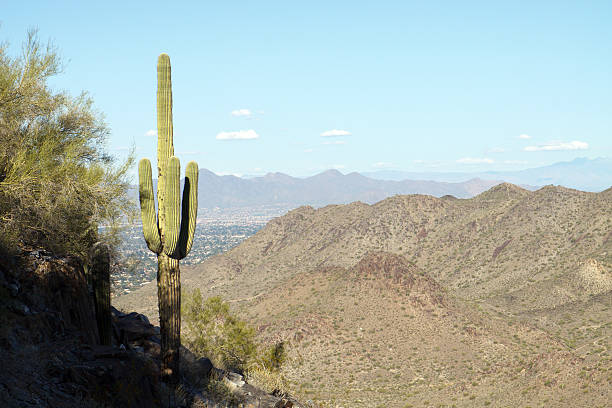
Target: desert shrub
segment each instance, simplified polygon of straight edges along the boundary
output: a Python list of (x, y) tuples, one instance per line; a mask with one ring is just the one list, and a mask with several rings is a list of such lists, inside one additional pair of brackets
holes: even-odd
[[(61, 59), (53, 45), (42, 46), (35, 31), (31, 31), (22, 47), (22, 54), (15, 57), (8, 55), (6, 42), (0, 46), (0, 249), (12, 253), (19, 244), (41, 247), (60, 253), (70, 253), (83, 256), (91, 245), (99, 239), (98, 226), (102, 223), (113, 225), (125, 214), (133, 211), (127, 192), (128, 186), (126, 175), (133, 160), (131, 155), (124, 163), (117, 165), (114, 158), (105, 153), (104, 144), (109, 131), (100, 114), (93, 109), (93, 100), (84, 93), (76, 97), (50, 89), (48, 80), (62, 71)], [(117, 243), (117, 228), (109, 228), (108, 240), (111, 246)]]
[(210, 358), (215, 364), (236, 372), (244, 373), (252, 360), (256, 357), (257, 347), (255, 340), (255, 330), (231, 314), (227, 303), (217, 296), (204, 300), (198, 288), (183, 298), (182, 315), (187, 327), (185, 339), (192, 352)]
[(281, 341), (268, 347), (267, 349), (264, 349), (259, 358), (260, 363), (268, 370), (279, 370), (286, 361), (286, 355), (285, 342)]
[(280, 381), (275, 377), (278, 373), (286, 358), (285, 342), (281, 342), (270, 346), (261, 345), (257, 343), (254, 329), (245, 322), (232, 315), (228, 304), (217, 296), (204, 300), (198, 288), (184, 295), (181, 313), (187, 329), (184, 335), (185, 344), (197, 355), (208, 357), (217, 366), (249, 376), (265, 377), (267, 382), (275, 383)]

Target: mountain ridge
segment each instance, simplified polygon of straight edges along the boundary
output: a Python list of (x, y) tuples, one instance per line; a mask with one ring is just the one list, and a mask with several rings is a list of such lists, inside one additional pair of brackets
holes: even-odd
[(376, 179), (387, 180), (422, 179), (437, 181), (457, 182), (475, 178), (501, 180), (515, 184), (520, 184), (540, 186), (549, 184), (562, 185), (584, 191), (596, 192), (604, 190), (612, 185), (612, 158), (602, 157), (591, 159), (582, 157), (569, 161), (557, 162), (550, 165), (519, 170), (511, 171), (454, 172), (412, 172), (392, 170), (381, 170), (373, 172), (364, 172), (363, 175)]
[[(408, 404), (422, 404), (424, 400), (450, 406), (505, 405), (599, 406), (612, 396), (607, 370), (612, 367), (608, 352), (612, 330), (612, 188), (596, 194), (558, 186), (545, 186), (533, 192), (505, 182), (471, 198), (439, 198), (427, 195), (396, 195), (372, 204), (361, 202), (320, 207), (301, 206), (269, 221), (265, 227), (233, 249), (182, 270), (184, 288), (199, 288), (205, 296), (220, 295), (259, 329), (261, 339), (287, 340), (291, 357), (287, 374), (299, 396), (324, 402), (341, 401), (346, 406), (372, 406), (398, 403), (398, 386)], [(114, 300), (121, 305), (145, 313), (155, 320), (154, 285), (148, 286)], [(582, 392), (597, 383), (609, 393)], [(419, 282), (416, 288), (401, 284), (403, 279)]]

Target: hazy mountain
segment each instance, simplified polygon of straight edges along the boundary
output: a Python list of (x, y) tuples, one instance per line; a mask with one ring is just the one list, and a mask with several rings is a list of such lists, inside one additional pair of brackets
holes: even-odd
[(475, 178), (501, 180), (519, 185), (523, 184), (539, 186), (553, 184), (586, 191), (597, 192), (612, 186), (612, 158), (599, 158), (595, 159), (577, 158), (569, 162), (561, 162), (546, 166), (517, 171), (502, 171), (459, 173), (425, 172), (409, 172), (384, 170), (373, 172), (362, 173), (363, 175), (374, 179), (389, 180), (396, 180), (415, 179), (452, 182), (459, 182)]
[[(503, 182), (510, 182), (531, 190), (543, 185), (553, 184), (594, 192), (604, 190), (612, 185), (612, 159), (576, 159), (570, 162), (562, 162), (548, 166), (512, 172), (456, 173), (423, 173), (392, 171), (382, 171), (362, 174), (354, 172), (345, 175), (336, 170), (329, 170), (307, 178), (297, 178), (281, 173), (269, 173), (264, 176), (251, 176), (244, 178), (231, 175), (219, 176), (205, 168), (200, 170), (198, 192), (200, 208), (212, 208), (253, 207), (265, 205), (273, 205), (293, 208), (303, 205), (320, 207), (331, 204), (344, 204), (356, 201), (372, 204), (397, 194), (424, 194), (439, 197), (450, 195), (460, 198), (470, 198)], [(137, 188), (133, 187), (131, 196), (138, 197)]]
[[(303, 206), (269, 222), (261, 231), (226, 253), (208, 259), (202, 264), (181, 269), (184, 289), (199, 287), (204, 295), (220, 295), (231, 301), (241, 315), (257, 326), (261, 340), (286, 340), (290, 358), (285, 372), (296, 394), (325, 404), (356, 407), (395, 406), (461, 406), (605, 406), (612, 397), (610, 348), (612, 344), (612, 188), (596, 194), (551, 185), (532, 192), (506, 182), (470, 199), (401, 194), (370, 205), (360, 202), (319, 208)], [(156, 317), (155, 284), (114, 300), (118, 305)], [(323, 173), (320, 178), (347, 177), (332, 173)]]
[(222, 207), (250, 207), (264, 205), (286, 205), (289, 209), (304, 205), (321, 206), (359, 201), (371, 204), (396, 194), (426, 194), (437, 196), (451, 195), (462, 198), (471, 197), (501, 182), (493, 180), (484, 180), (476, 178), (457, 183), (414, 180), (395, 181), (371, 179), (355, 172), (344, 175), (336, 170), (329, 170), (308, 178), (297, 178), (281, 173), (270, 173), (264, 176), (246, 179), (233, 176), (219, 176), (208, 170), (202, 169), (199, 176), (198, 191), (199, 206), (203, 208)]

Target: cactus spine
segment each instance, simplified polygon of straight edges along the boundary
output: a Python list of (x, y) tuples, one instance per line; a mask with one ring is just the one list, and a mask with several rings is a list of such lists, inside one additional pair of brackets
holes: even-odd
[(89, 271), (91, 275), (91, 281), (93, 289), (96, 319), (99, 336), (101, 344), (110, 346), (112, 341), (110, 289), (110, 252), (108, 247), (105, 243), (98, 242), (91, 248), (89, 253), (90, 265)]
[(160, 322), (162, 362), (161, 371), (163, 381), (175, 386), (179, 379), (180, 315), (180, 305), (181, 301), (179, 260), (185, 257), (189, 252), (193, 243), (197, 211), (197, 192), (198, 164), (192, 161), (187, 165), (181, 207), (180, 188), (180, 163), (178, 158), (174, 157), (172, 116), (172, 100), (170, 59), (167, 54), (161, 54), (158, 59), (157, 70), (158, 79), (157, 104), (158, 147), (157, 152), (158, 176), (157, 192), (158, 212), (156, 218), (151, 165), (149, 159), (142, 159), (139, 163), (139, 189), (143, 231), (148, 248), (158, 255), (158, 302)]

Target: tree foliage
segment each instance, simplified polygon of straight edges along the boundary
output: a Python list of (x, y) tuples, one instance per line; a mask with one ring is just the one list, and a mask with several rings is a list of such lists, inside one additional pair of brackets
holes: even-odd
[[(133, 214), (133, 208), (127, 196), (127, 172), (133, 161), (133, 155), (117, 166), (114, 159), (103, 150), (109, 130), (101, 115), (94, 110), (92, 100), (85, 92), (76, 97), (51, 89), (48, 83), (50, 78), (62, 72), (62, 62), (53, 44), (42, 46), (35, 31), (30, 31), (22, 47), (22, 55), (14, 57), (7, 54), (8, 44), (0, 44), (0, 244), (4, 250), (12, 251), (20, 244), (42, 247), (57, 252), (74, 254), (83, 256), (95, 241), (99, 240), (98, 227), (102, 223), (116, 226), (119, 219), (125, 214)], [(116, 244), (117, 228), (110, 228), (109, 244)]]
[(255, 339), (255, 330), (244, 322), (238, 319), (230, 313), (229, 305), (217, 296), (204, 300), (198, 288), (183, 298), (184, 302), (182, 306), (182, 315), (188, 330), (187, 342), (194, 353), (211, 358), (215, 363), (223, 366), (228, 369), (243, 373), (247, 369), (249, 362), (255, 358), (257, 350)]
[(281, 342), (267, 347), (257, 344), (255, 336), (255, 330), (245, 322), (234, 316), (230, 311), (229, 304), (223, 301), (218, 295), (204, 300), (198, 288), (183, 297), (182, 315), (187, 327), (186, 342), (194, 353), (207, 357), (217, 364), (227, 369), (241, 373), (245, 373), (252, 369), (274, 372), (279, 371), (286, 358), (285, 342)]

